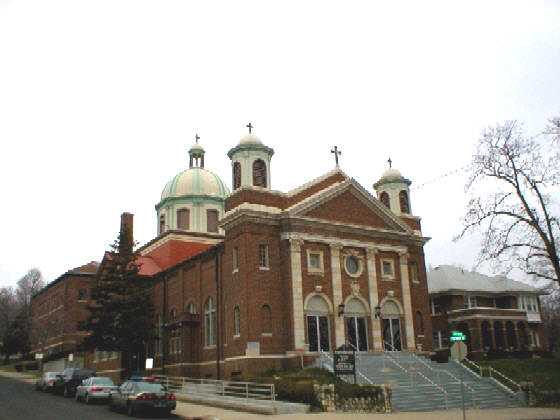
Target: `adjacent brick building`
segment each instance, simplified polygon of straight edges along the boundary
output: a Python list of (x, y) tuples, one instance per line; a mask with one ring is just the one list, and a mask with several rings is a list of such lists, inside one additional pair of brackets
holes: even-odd
[(462, 331), (467, 337), (467, 344), (471, 357), (479, 359), (491, 352), (543, 351), (547, 349), (546, 338), (542, 323), (539, 296), (546, 293), (532, 286), (500, 276), (492, 277), (451, 266), (442, 265), (427, 273), (430, 298), (430, 309), (435, 351), (446, 352), (449, 348), (449, 335), (452, 330)]

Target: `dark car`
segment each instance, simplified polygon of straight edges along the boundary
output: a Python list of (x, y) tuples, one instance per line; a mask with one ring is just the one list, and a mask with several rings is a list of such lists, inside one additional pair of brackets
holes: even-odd
[(54, 387), (57, 378), (57, 374), (58, 375), (62, 374), (59, 372), (49, 371), (51, 372), (44, 372), (41, 378), (38, 379), (35, 384), (35, 389), (45, 391), (52, 391)]
[(61, 373), (63, 374), (57, 376), (57, 381), (55, 382), (54, 391), (57, 394), (61, 394), (67, 397), (74, 395), (76, 391), (77, 386), (79, 386), (83, 380), (96, 375), (92, 369), (86, 368), (67, 368)]
[(175, 395), (167, 390), (161, 383), (130, 380), (125, 382), (116, 390), (111, 392), (109, 396), (109, 409), (113, 410), (118, 409), (126, 410), (127, 414), (132, 416), (141, 411), (159, 411), (168, 416), (176, 407)]

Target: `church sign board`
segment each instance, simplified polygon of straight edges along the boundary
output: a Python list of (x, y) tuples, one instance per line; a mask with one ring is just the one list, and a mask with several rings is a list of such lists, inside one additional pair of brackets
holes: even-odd
[(342, 347), (334, 351), (334, 372), (337, 376), (344, 375), (355, 375), (356, 371), (355, 360), (355, 351), (350, 348)]

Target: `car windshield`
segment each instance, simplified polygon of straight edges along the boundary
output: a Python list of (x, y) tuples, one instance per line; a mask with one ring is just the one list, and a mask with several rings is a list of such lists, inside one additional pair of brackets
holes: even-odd
[(165, 389), (162, 384), (147, 382), (138, 382), (137, 384), (137, 388), (139, 391), (156, 392), (165, 391)]
[(114, 384), (114, 382), (109, 378), (100, 377), (98, 378), (92, 378), (91, 383), (93, 385), (108, 385), (113, 386)]

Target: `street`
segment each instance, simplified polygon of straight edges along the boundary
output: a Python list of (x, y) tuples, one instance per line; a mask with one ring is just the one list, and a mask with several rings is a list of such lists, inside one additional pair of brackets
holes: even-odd
[[(84, 420), (117, 419), (124, 420), (127, 413), (116, 413), (109, 411), (107, 405), (98, 403), (90, 405), (83, 403), (78, 403), (72, 398), (66, 398), (35, 390), (33, 385), (20, 381), (0, 376), (0, 420), (37, 420), (41, 419), (50, 420), (71, 420), (75, 419)], [(175, 419), (180, 418), (172, 414)]]

